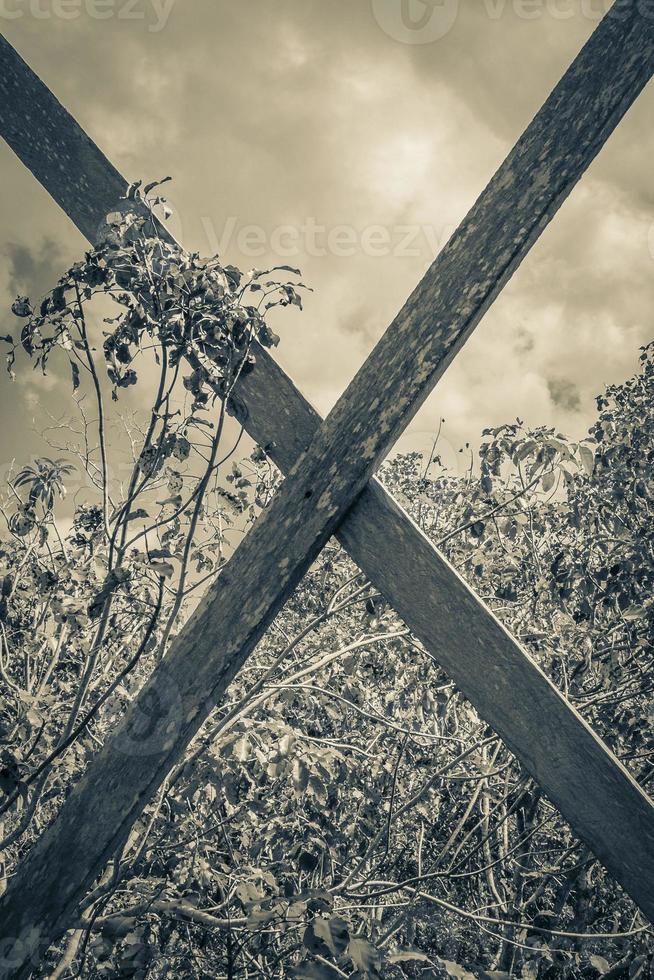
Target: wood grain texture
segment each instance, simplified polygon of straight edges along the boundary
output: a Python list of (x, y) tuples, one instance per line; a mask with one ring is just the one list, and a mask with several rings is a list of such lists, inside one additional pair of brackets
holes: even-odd
[[(608, 15), (399, 315), (323, 426), (268, 356), (260, 355), (258, 366), (239, 392), (251, 432), (261, 441), (279, 443), (274, 455), (286, 468), (306, 445), (270, 508), (238, 549), (225, 572), (180, 635), (164, 665), (156, 671), (119, 732), (97, 755), (49, 831), (30, 853), (0, 905), (3, 937), (21, 937), (7, 975), (18, 975), (34, 947), (47, 942), (63, 928), (73, 908), (172, 765), (357, 495), (363, 493), (339, 531), (345, 546), (537, 778), (552, 799), (651, 919), (654, 915), (654, 806), (524, 653), (376, 483), (363, 490), (376, 465), (413, 414), (652, 73), (654, 58), (653, 24), (641, 16), (635, 2), (620, 6), (620, 17)], [(263, 371), (275, 386), (259, 404)], [(87, 206), (76, 209), (77, 220), (91, 223)], [(293, 451), (283, 447), (284, 430), (293, 437)], [(277, 421), (273, 441), (262, 431)]]
[(9, 145), (90, 242), (94, 241), (98, 225), (125, 191), (126, 181), (37, 76), (18, 55), (6, 39), (0, 34), (0, 132)]

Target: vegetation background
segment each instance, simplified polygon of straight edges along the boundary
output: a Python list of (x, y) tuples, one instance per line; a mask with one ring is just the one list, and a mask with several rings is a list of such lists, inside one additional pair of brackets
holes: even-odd
[[(328, 546), (176, 769), (82, 907), (78, 924), (42, 964), (41, 976), (128, 977), (469, 978), (648, 978), (654, 954), (651, 929), (566, 825), (503, 745), (334, 541)], [(272, 310), (302, 305), (299, 271), (287, 266), (247, 273), (167, 244), (151, 215), (166, 205), (157, 183), (131, 187), (125, 209), (108, 216), (105, 242), (72, 267), (38, 305), (19, 295), (13, 306), (19, 329), (3, 338), (10, 375), (23, 370), (26, 356), (46, 379), (52, 362), (69, 372), (74, 417), (42, 426), (53, 455), (18, 464), (4, 488), (0, 550), (0, 889), (57, 810), (68, 789), (117, 721), (202, 592), (271, 497), (280, 478), (261, 447), (244, 453), (238, 429), (229, 419), (229, 397), (253, 362), (253, 341), (272, 347), (279, 341), (268, 322)], [(582, 441), (517, 420), (485, 429), (478, 451), (465, 446), (455, 471), (442, 462), (438, 429), (429, 454), (403, 453), (388, 461), (380, 474), (387, 487), (647, 789), (654, 774), (652, 731), (653, 579), (654, 344), (642, 347), (638, 373), (598, 395), (596, 419)], [(143, 410), (124, 412), (124, 393), (138, 385)], [(147, 765), (147, 736), (138, 742)]]

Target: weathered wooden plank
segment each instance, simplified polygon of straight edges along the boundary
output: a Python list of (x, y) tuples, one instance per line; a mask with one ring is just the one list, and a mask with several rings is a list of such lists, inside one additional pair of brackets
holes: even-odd
[[(128, 753), (125, 732), (106, 746), (66, 805), (61, 817), (29, 857), (3, 904), (5, 935), (18, 936), (33, 923), (36, 938), (51, 936), (170, 765), (274, 613), (344, 512), (353, 494), (360, 490), (403, 421), (418, 405), (603, 142), (652, 72), (653, 38), (650, 24), (644, 23), (633, 4), (625, 19), (607, 18), (424, 281), (405, 306), (384, 339), (317, 436), (310, 451), (292, 471), (271, 509), (238, 550), (213, 599), (207, 599), (147, 687), (151, 695), (171, 693), (179, 711), (160, 712), (161, 749), (149, 774), (142, 755), (134, 756), (134, 728)], [(606, 864), (652, 915), (642, 883), (652, 885), (652, 804), (540, 674), (538, 684), (556, 701), (564, 719), (575, 721), (571, 760), (570, 743), (560, 739), (550, 719), (545, 730), (552, 740), (545, 774), (539, 772), (544, 753), (521, 748), (524, 728), (533, 744), (533, 704), (515, 726), (498, 716), (498, 731), (509, 725), (508, 741), (542, 779), (569, 784), (546, 790), (588, 839), (599, 833), (607, 852)], [(531, 677), (524, 688), (532, 697), (537, 670), (485, 610), (485, 630), (467, 627), (466, 643), (471, 647), (461, 686), (468, 691), (479, 688), (478, 702), (489, 677), (486, 643), (502, 647), (494, 691), (509, 714), (515, 706), (516, 681), (504, 672), (513, 666), (512, 655)], [(408, 566), (417, 561), (437, 582), (440, 576), (465, 613), (478, 616), (481, 606), (439, 557), (376, 486), (365, 493), (357, 509), (374, 497), (404, 555), (409, 534)], [(422, 618), (417, 633), (453, 643), (462, 622), (452, 623), (452, 610), (441, 598), (433, 607), (440, 619), (442, 635), (434, 637), (430, 615)], [(350, 541), (367, 564), (385, 556), (353, 514), (344, 529), (356, 525)], [(596, 777), (588, 781), (594, 807), (577, 806), (587, 759)], [(397, 601), (383, 588), (404, 616), (404, 607), (419, 620), (414, 591), (397, 592)], [(368, 418), (378, 410), (381, 392), (395, 400), (382, 413), (378, 431), (367, 436)], [(212, 644), (220, 643), (213, 670), (202, 647), (213, 627)], [(627, 816), (632, 819), (630, 845), (617, 855)], [(20, 891), (28, 875), (37, 897), (32, 903)], [(261, 586), (243, 602), (238, 581), (243, 574), (249, 590)], [(612, 813), (598, 830), (597, 806)], [(63, 874), (73, 853), (79, 875)], [(278, 517), (288, 535), (287, 546), (280, 546)], [(414, 386), (405, 371), (415, 357)], [(493, 199), (497, 207), (495, 223), (480, 220), (493, 213)], [(138, 720), (138, 703), (131, 713), (132, 725)], [(424, 591), (424, 578), (411, 587)], [(421, 305), (431, 303), (431, 319)], [(351, 454), (340, 452), (350, 441)], [(385, 362), (393, 370), (384, 378)], [(616, 84), (603, 83), (603, 73)]]
[(43, 83), (18, 55), (5, 37), (0, 34), (0, 132), (9, 145), (90, 242), (95, 240), (98, 224), (111, 210), (126, 188), (125, 180)]

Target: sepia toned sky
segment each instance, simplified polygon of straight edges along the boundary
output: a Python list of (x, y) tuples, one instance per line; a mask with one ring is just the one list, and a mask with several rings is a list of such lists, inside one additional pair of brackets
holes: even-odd
[[(128, 179), (171, 176), (172, 229), (186, 246), (247, 268), (281, 262), (299, 266), (313, 290), (303, 313), (285, 312), (274, 324), (283, 341), (275, 355), (321, 412), (326, 413), (599, 21), (606, 0), (440, 0), (261, 0), (0, 0), (0, 29)], [(626, 378), (637, 366), (638, 347), (654, 336), (654, 86), (646, 90), (454, 363), (401, 442), (402, 448), (428, 449), (439, 418), (446, 418), (444, 456), (457, 464), (456, 450), (467, 440), (477, 443), (482, 427), (520, 417), (532, 424), (551, 424), (574, 436), (584, 435), (594, 410), (593, 396), (608, 382)], [(0, 147), (0, 310), (0, 334), (15, 328), (8, 307), (18, 290), (37, 298), (84, 249), (83, 239), (3, 143)], [(35, 430), (68, 410), (69, 378), (56, 372), (43, 383), (24, 362), (15, 385), (0, 376), (0, 462), (43, 450)]]

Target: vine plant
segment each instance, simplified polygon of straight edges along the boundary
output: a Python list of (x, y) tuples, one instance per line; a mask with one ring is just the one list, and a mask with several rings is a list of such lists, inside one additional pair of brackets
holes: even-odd
[[(67, 359), (79, 422), (50, 427), (49, 441), (66, 455), (39, 458), (11, 479), (2, 511), (13, 542), (3, 544), (0, 559), (0, 675), (10, 695), (0, 710), (0, 729), (3, 743), (0, 815), (17, 804), (24, 814), (3, 844), (18, 842), (42, 809), (37, 805), (48, 782), (64, 784), (76, 769), (85, 750), (79, 736), (94, 739), (91, 724), (112, 694), (124, 705), (130, 696), (127, 680), (141, 662), (161, 658), (187, 604), (224, 565), (227, 534), (256, 513), (252, 482), (238, 466), (226, 469), (242, 433), (226, 448), (228, 402), (241, 376), (252, 369), (258, 344), (271, 348), (279, 340), (265, 319), (273, 307), (301, 306), (299, 271), (286, 266), (243, 274), (238, 268), (185, 251), (174, 242), (158, 215), (171, 216), (159, 189), (169, 178), (143, 186), (140, 181), (131, 185), (119, 209), (107, 215), (102, 241), (69, 269), (36, 307), (25, 295), (16, 298), (11, 311), (24, 322), (18, 339), (6, 334), (8, 372), (13, 380), (21, 349), (45, 375), (55, 359)], [(128, 464), (120, 454), (124, 440), (109, 437), (115, 422), (106, 406), (139, 382), (153, 384), (153, 397), (145, 419), (121, 420), (131, 449)], [(74, 507), (65, 535), (54, 515), (56, 500), (65, 496), (65, 480), (73, 475), (72, 453), (92, 494)], [(55, 441), (72, 428), (80, 438), (59, 446)], [(102, 315), (102, 337), (95, 321)]]
[[(163, 980), (167, 977), (437, 980), (599, 980), (647, 980), (654, 969), (652, 930), (543, 796), (525, 771), (336, 543), (330, 541), (194, 742), (79, 908), (79, 921), (34, 970), (37, 976)], [(20, 337), (5, 336), (10, 375), (24, 352), (41, 371), (66, 369), (78, 413), (73, 423), (55, 419), (44, 434), (53, 451), (12, 473), (0, 511), (6, 526), (0, 540), (0, 891), (23, 852), (37, 840), (92, 752), (103, 742), (207, 582), (219, 574), (235, 542), (274, 493), (280, 477), (262, 449), (237, 454), (242, 434), (228, 413), (230, 397), (262, 346), (278, 343), (266, 316), (277, 306), (302, 306), (297, 271), (285, 267), (249, 273), (182, 251), (156, 216), (164, 202), (158, 184), (134, 185), (107, 222), (102, 242), (69, 270), (37, 307), (19, 296), (12, 309), (23, 322)], [(645, 347), (639, 374), (602, 394), (590, 436), (575, 442), (552, 428), (529, 429), (519, 421), (484, 431), (482, 444), (456, 473), (441, 464), (438, 431), (429, 457), (401, 455), (380, 469), (382, 481), (648, 790), (654, 779), (651, 696), (654, 649), (654, 539), (651, 516), (654, 427), (654, 345)]]

